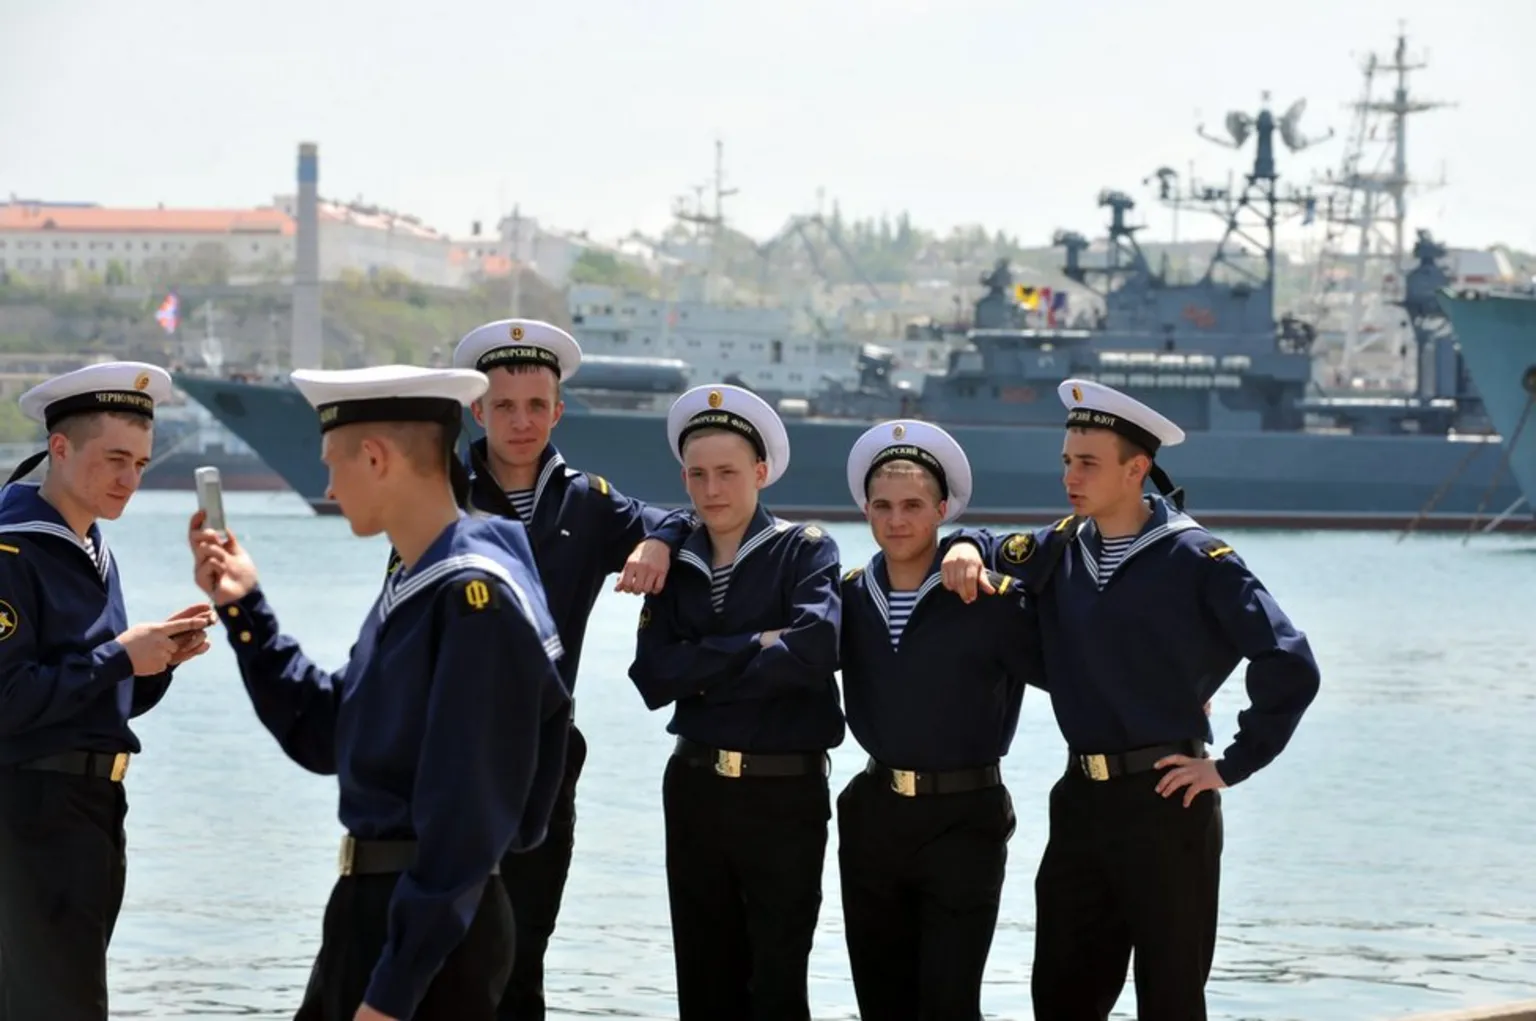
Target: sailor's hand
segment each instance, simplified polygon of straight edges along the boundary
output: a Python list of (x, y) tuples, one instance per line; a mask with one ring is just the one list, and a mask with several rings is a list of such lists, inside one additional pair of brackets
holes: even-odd
[(365, 1003), (360, 1006), (354, 1016), (353, 1021), (397, 1021), (397, 1019), (391, 1017), (369, 1006)]
[(1172, 796), (1182, 788), (1186, 789), (1183, 799), (1184, 808), (1190, 807), (1197, 795), (1205, 790), (1218, 790), (1226, 787), (1217, 768), (1217, 761), (1209, 758), (1193, 758), (1185, 755), (1175, 754), (1166, 756), (1155, 763), (1155, 768), (1160, 769), (1171, 767), (1160, 779), (1155, 790), (1165, 798)]
[(188, 607), (167, 619), (167, 622), (179, 620), (195, 621), (198, 625), (196, 629), (183, 632), (175, 636), (176, 651), (171, 658), (169, 666), (175, 667), (208, 651), (210, 645), (206, 636), (206, 630), (216, 622), (217, 618), (209, 604), (199, 603)]
[(642, 595), (659, 593), (662, 589), (671, 563), (671, 548), (660, 539), (650, 538), (640, 542), (630, 554), (615, 586), (615, 591)]
[(944, 587), (958, 595), (963, 602), (970, 603), (976, 599), (978, 587), (989, 595), (995, 591), (987, 576), (987, 571), (979, 550), (972, 542), (954, 542), (941, 563), (941, 576)]
[(217, 607), (240, 600), (257, 585), (257, 573), (253, 560), (240, 544), (232, 531), (227, 530), (222, 540), (215, 531), (203, 527), (206, 516), (200, 509), (191, 518), (188, 536), (194, 559), (194, 577), (199, 588), (210, 596)]
[(762, 632), (759, 636), (759, 643), (761, 647), (767, 648), (776, 642), (783, 633), (784, 629), (775, 629)]
[(173, 665), (181, 646), (179, 639), (184, 635), (200, 633), (211, 621), (205, 623), (203, 618), (179, 618), (135, 625), (115, 638), (129, 654), (135, 676), (146, 677), (160, 674)]

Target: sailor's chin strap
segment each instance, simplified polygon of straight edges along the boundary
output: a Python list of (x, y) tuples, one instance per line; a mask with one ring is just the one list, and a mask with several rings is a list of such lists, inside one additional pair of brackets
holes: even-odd
[(1185, 497), (1183, 487), (1175, 487), (1167, 474), (1154, 460), (1150, 466), (1149, 476), (1159, 492), (1173, 503), (1176, 509), (1182, 512), (1185, 507)]
[(28, 457), (21, 462), (6, 481), (6, 485), (28, 476), (48, 457), (48, 451), (44, 450)]

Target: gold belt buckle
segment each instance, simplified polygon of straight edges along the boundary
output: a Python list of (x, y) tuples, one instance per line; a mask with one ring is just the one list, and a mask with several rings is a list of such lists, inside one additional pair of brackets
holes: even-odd
[(891, 789), (896, 793), (904, 797), (916, 797), (916, 771), (891, 769)]
[(110, 774), (110, 780), (114, 782), (122, 782), (128, 770), (130, 757), (129, 753), (124, 752), (120, 753), (116, 753), (114, 757)]
[(343, 837), (341, 842), (338, 863), (340, 876), (350, 876), (353, 872), (356, 841), (353, 836), (349, 834)]
[(738, 778), (742, 777), (743, 752), (737, 751), (717, 750), (714, 768), (716, 774), (723, 777)]
[(1110, 777), (1106, 756), (1100, 754), (1080, 756), (1081, 766), (1089, 778), (1096, 781), (1107, 781)]

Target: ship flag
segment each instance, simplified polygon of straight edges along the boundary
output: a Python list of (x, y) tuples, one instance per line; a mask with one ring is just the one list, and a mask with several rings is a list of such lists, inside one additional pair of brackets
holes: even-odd
[(155, 313), (155, 318), (167, 334), (174, 334), (177, 330), (179, 311), (179, 299), (175, 293), (168, 293)]

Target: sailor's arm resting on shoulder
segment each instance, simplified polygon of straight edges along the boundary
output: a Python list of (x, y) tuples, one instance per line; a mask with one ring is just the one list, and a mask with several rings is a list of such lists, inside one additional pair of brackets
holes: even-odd
[(0, 735), (8, 735), (58, 723), (75, 715), (83, 705), (136, 673), (129, 649), (118, 639), (108, 641), (87, 652), (65, 652), (42, 663), (38, 631), (48, 617), (47, 594), (31, 566), (24, 561), (24, 553), (0, 552)]
[(639, 616), (635, 658), (628, 673), (648, 709), (655, 710), (683, 699), (705, 693), (721, 682), (740, 673), (761, 649), (758, 634), (692, 638), (677, 621), (675, 590), (666, 589), (659, 593), (646, 596)]
[(991, 594), (996, 591), (986, 576), (988, 569), (996, 565), (996, 538), (986, 529), (960, 528), (942, 541), (941, 579), (944, 587), (958, 595), (964, 602), (971, 603), (979, 594)]
[(993, 574), (991, 579), (998, 592), (989, 598), (1002, 602), (1007, 611), (997, 616), (997, 626), (1005, 629), (998, 643), (1000, 663), (1012, 684), (1029, 686), (1048, 691), (1040, 633), (1039, 614), (1030, 597), (1016, 580), (1010, 577)]
[(819, 691), (838, 668), (842, 602), (839, 551), (834, 539), (824, 534), (818, 538), (802, 542), (796, 554), (792, 614), (787, 628), (763, 634), (763, 650), (750, 660), (738, 678), (712, 688), (706, 695), (706, 702), (729, 703), (771, 698), (797, 691)]
[(1235, 650), (1249, 660), (1246, 681), (1251, 706), (1238, 714), (1238, 732), (1216, 767), (1228, 787), (1240, 782), (1272, 761), (1284, 749), (1320, 687), (1320, 671), (1305, 634), (1295, 627), (1268, 591), (1231, 548), (1217, 542), (1207, 544), (1204, 554), (1209, 560), (1203, 595), (1206, 606)]
[(363, 998), (368, 1005), (395, 1019), (413, 1017), (436, 973), (470, 928), (489, 877), (523, 827), (540, 759), (540, 732), (546, 719), (568, 707), (569, 698), (537, 632), (502, 581), (488, 575), (468, 574), (445, 586), (438, 606), (440, 637), (411, 805), (418, 857), (400, 877), (390, 901), (386, 942)]
[(222, 541), (215, 532), (202, 528), (202, 511), (194, 515), (188, 537), (195, 558), (195, 581), (214, 603), (217, 616), (222, 621), (255, 712), (289, 757), (306, 769), (325, 776), (336, 772), (334, 741), (337, 712), (345, 669), (331, 674), (307, 659), (297, 641), (280, 631), (276, 617), (259, 587), (255, 564), (230, 530)]
[(688, 535), (688, 517), (679, 511), (668, 511), (628, 497), (612, 487), (603, 477), (588, 473), (588, 483), (605, 519), (599, 524), (603, 547), (602, 562), (605, 573), (620, 573), (614, 590), (634, 594), (646, 594), (660, 591), (670, 568), (673, 550)]

